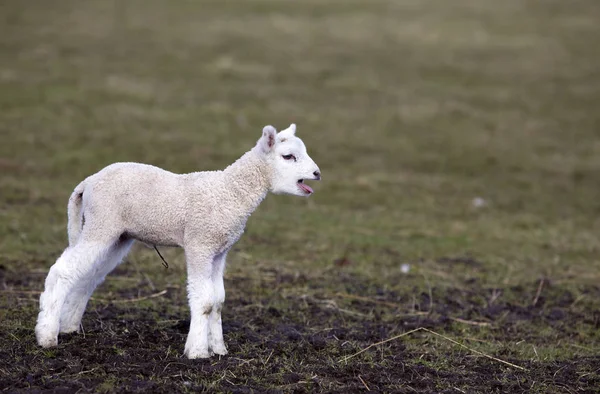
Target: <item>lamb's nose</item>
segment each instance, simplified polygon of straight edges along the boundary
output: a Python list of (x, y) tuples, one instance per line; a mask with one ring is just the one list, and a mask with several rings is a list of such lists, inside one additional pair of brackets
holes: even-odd
[(316, 178), (316, 180), (320, 180), (321, 179), (321, 175), (320, 171), (316, 170), (318, 171), (314, 171), (313, 174)]

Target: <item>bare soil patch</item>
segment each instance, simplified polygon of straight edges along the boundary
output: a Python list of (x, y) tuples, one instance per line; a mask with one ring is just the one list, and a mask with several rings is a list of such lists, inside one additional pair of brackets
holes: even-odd
[[(416, 300), (409, 295), (380, 289), (361, 278), (341, 272), (336, 280), (344, 289), (332, 295), (321, 291), (335, 278), (323, 278), (321, 282), (299, 276), (275, 274), (276, 290), (257, 295), (249, 280), (231, 278), (227, 286), (234, 290), (226, 305), (223, 324), (229, 356), (207, 360), (188, 360), (181, 356), (189, 324), (185, 308), (171, 305), (180, 298), (180, 289), (169, 289), (163, 296), (141, 302), (92, 304), (84, 319), (84, 334), (61, 335), (59, 348), (43, 350), (36, 346), (33, 330), (37, 294), (33, 291), (1, 292), (8, 309), (5, 322), (23, 322), (2, 330), (0, 349), (0, 389), (9, 392), (139, 392), (158, 391), (181, 392), (196, 391), (253, 392), (355, 392), (367, 390), (389, 392), (524, 392), (538, 386), (566, 392), (592, 392), (600, 386), (600, 357), (595, 356), (547, 361), (520, 358), (507, 346), (499, 346), (493, 356), (523, 368), (514, 368), (452, 344), (426, 332), (419, 332), (372, 348), (350, 359), (345, 358), (373, 344), (418, 327), (428, 328), (458, 341), (471, 349), (477, 348), (477, 341), (470, 341), (464, 329), (487, 330), (490, 343), (529, 341), (534, 347), (540, 338), (530, 334), (541, 327), (552, 330), (558, 337), (570, 338), (584, 325), (600, 329), (600, 315), (596, 310), (584, 315), (573, 311), (575, 296), (550, 283), (534, 305), (525, 306), (505, 301), (505, 293), (531, 300), (537, 288), (484, 289), (473, 282), (469, 288), (437, 289), (420, 293)], [(4, 276), (3, 281), (13, 289), (30, 287), (40, 278), (20, 275), (18, 279)], [(590, 287), (584, 291), (591, 297), (600, 297), (600, 287)], [(412, 311), (401, 310), (411, 303), (415, 306)], [(436, 352), (430, 350), (431, 343), (438, 343)]]

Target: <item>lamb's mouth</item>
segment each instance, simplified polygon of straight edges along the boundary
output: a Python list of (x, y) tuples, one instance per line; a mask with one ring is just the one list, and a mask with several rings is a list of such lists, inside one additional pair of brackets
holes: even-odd
[(313, 193), (313, 189), (311, 187), (304, 183), (304, 179), (299, 179), (297, 183), (298, 187), (305, 193), (309, 195)]

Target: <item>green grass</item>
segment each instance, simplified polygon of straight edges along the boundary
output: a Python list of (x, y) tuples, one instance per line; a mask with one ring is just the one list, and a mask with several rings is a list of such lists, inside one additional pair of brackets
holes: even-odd
[[(312, 333), (334, 324), (358, 331), (375, 321), (381, 328), (381, 340), (424, 324), (480, 351), (528, 367), (537, 378), (517, 386), (540, 391), (568, 390), (552, 379), (554, 363), (567, 362), (589, 380), (573, 382), (569, 389), (593, 389), (599, 374), (580, 359), (599, 355), (600, 287), (600, 203), (597, 175), (600, 165), (600, 51), (600, 4), (592, 0), (557, 0), (303, 1), (254, 0), (241, 2), (73, 1), (26, 3), (11, 1), (0, 4), (0, 227), (0, 319), (3, 348), (14, 357), (69, 358), (66, 353), (36, 349), (32, 334), (37, 308), (35, 291), (41, 291), (45, 274), (66, 245), (66, 203), (71, 190), (84, 177), (115, 161), (139, 161), (181, 172), (224, 168), (251, 147), (267, 123), (283, 129), (293, 121), (324, 176), (310, 200), (270, 195), (249, 221), (246, 233), (229, 256), (224, 321), (241, 321), (268, 339), (280, 320), (301, 323)], [(112, 300), (140, 298), (169, 288), (168, 296), (121, 304), (109, 319), (133, 321), (141, 314), (155, 323), (186, 318), (185, 263), (181, 250), (163, 250), (171, 266), (166, 271), (153, 251), (139, 248), (94, 295), (84, 325), (101, 337), (101, 313)], [(309, 367), (296, 380), (280, 370), (255, 379), (242, 367), (231, 376), (191, 374), (192, 384), (226, 391), (238, 386), (285, 390), (345, 390), (330, 371), (317, 381)], [(441, 339), (422, 334), (402, 338), (407, 364), (439, 371), (472, 370), (491, 363)], [(361, 376), (361, 368), (391, 372), (389, 358), (399, 351), (395, 342), (357, 357), (341, 374)], [(354, 338), (348, 350), (329, 343), (307, 355), (304, 364), (337, 359), (378, 340)], [(380, 390), (441, 390), (454, 388), (451, 378), (428, 373), (435, 386), (379, 381)], [(266, 361), (271, 350), (242, 345), (249, 337), (230, 328), (225, 341), (238, 343), (229, 358), (256, 352)], [(119, 373), (109, 379), (90, 380), (85, 387), (110, 392), (128, 383)], [(171, 337), (162, 343), (171, 362), (183, 352), (182, 342)], [(302, 356), (277, 353), (268, 362), (293, 368)], [(250, 317), (272, 309), (279, 314), (255, 323)], [(490, 323), (489, 327), (471, 326), (448, 318)], [(138, 381), (168, 379), (159, 371)], [(475, 197), (486, 200), (483, 208), (472, 205)], [(118, 357), (137, 351), (114, 349)], [(17, 373), (6, 366), (0, 368), (16, 379)], [(484, 380), (481, 387), (503, 390)], [(410, 273), (401, 273), (401, 264), (410, 264)], [(179, 384), (178, 391), (193, 390), (193, 386)]]

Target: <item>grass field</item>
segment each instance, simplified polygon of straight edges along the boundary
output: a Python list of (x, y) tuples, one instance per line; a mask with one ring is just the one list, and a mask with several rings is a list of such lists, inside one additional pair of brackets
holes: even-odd
[[(151, 391), (297, 392), (595, 392), (600, 389), (600, 77), (600, 3), (594, 0), (477, 0), (273, 1), (101, 1), (3, 2), (0, 8), (0, 391), (122, 392)], [(270, 195), (251, 218), (244, 236), (229, 255), (223, 323), (229, 356), (193, 361), (182, 357), (189, 319), (185, 288), (185, 262), (181, 249), (162, 249), (170, 265), (167, 270), (153, 251), (139, 246), (99, 289), (88, 306), (81, 334), (61, 336), (57, 349), (37, 348), (33, 331), (45, 274), (66, 246), (66, 202), (72, 190), (84, 177), (115, 161), (140, 161), (178, 172), (223, 168), (253, 146), (266, 123), (283, 129), (293, 121), (324, 176), (310, 199)]]

